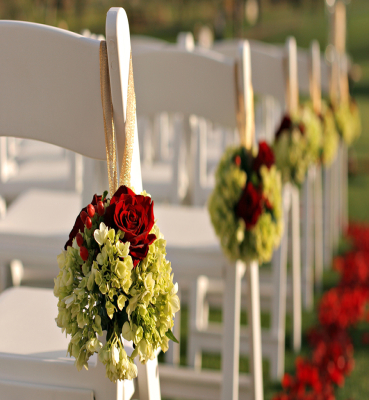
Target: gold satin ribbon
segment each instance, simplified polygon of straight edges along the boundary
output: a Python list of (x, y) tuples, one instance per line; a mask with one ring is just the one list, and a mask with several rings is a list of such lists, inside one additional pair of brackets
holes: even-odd
[[(346, 56), (342, 53), (340, 56), (341, 60), (340, 67), (340, 78), (339, 85), (340, 99), (341, 103), (348, 103), (350, 98), (349, 91), (348, 71), (347, 70), (347, 60), (343, 60), (342, 58)], [(344, 64), (341, 63), (344, 62)]]
[(131, 186), (131, 169), (133, 153), (136, 118), (136, 101), (134, 87), (132, 60), (132, 54), (130, 58), (126, 113), (125, 134), (125, 147), (123, 153), (123, 158), (120, 173), (119, 186), (118, 183), (118, 167), (116, 143), (113, 115), (113, 108), (111, 94), (106, 41), (101, 41), (100, 46), (100, 79), (101, 97), (103, 112), (108, 175), (110, 196), (112, 196), (117, 190), (120, 185)]
[[(290, 115), (294, 115), (298, 111), (299, 107), (299, 101), (298, 82), (292, 74), (290, 70), (290, 62), (288, 54), (284, 61), (285, 66), (286, 86), (286, 99), (287, 111)], [(293, 78), (292, 80), (289, 78)]]
[[(322, 103), (321, 96), (321, 87), (316, 74), (320, 72), (316, 72), (317, 66), (314, 62), (315, 60), (311, 59), (309, 75), (309, 80), (310, 96), (312, 103), (314, 111), (319, 115), (321, 114)], [(319, 66), (320, 68), (320, 63)]]
[(314, 75), (311, 75), (310, 80), (310, 96), (312, 101), (313, 107), (315, 113), (320, 114), (321, 112), (321, 92), (314, 78)]
[(249, 150), (252, 148), (254, 138), (255, 130), (254, 107), (254, 95), (253, 88), (251, 83), (244, 83), (249, 84), (249, 88), (246, 92), (249, 98), (246, 104), (246, 111), (245, 108), (245, 103), (244, 92), (240, 88), (238, 82), (238, 69), (236, 66), (236, 83), (237, 105), (237, 125), (239, 133), (240, 138), (240, 142), (242, 146)]
[(135, 132), (136, 116), (136, 100), (134, 87), (134, 83), (132, 61), (132, 55), (131, 53), (130, 58), (129, 75), (127, 95), (126, 123), (125, 124), (125, 146), (123, 160), (120, 173), (120, 185), (131, 186), (131, 167), (133, 155), (134, 141)]
[(335, 51), (334, 49), (332, 64), (331, 63), (330, 80), (330, 85), (329, 90), (330, 100), (333, 106), (336, 106), (338, 102), (338, 91), (337, 84), (339, 77), (339, 72), (336, 49)]

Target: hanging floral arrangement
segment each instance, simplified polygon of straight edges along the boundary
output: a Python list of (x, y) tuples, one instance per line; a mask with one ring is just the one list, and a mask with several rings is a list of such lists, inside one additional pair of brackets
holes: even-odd
[(339, 134), (336, 127), (334, 114), (331, 109), (326, 102), (323, 101), (322, 104), (320, 117), (322, 125), (323, 132), (321, 152), (321, 160), (323, 165), (327, 166), (331, 165), (335, 158), (338, 150), (339, 142)]
[(345, 143), (349, 146), (360, 136), (361, 132), (361, 124), (360, 111), (358, 106), (354, 99), (350, 98), (348, 102), (343, 102), (336, 107), (331, 106), (333, 110), (338, 131)]
[[(137, 196), (128, 186), (121, 186), (111, 198), (107, 198), (107, 192), (102, 196), (95, 195), (91, 203), (81, 211), (70, 234), (64, 250), (58, 257), (59, 274), (55, 280), (54, 294), (58, 299), (58, 315), (56, 319), (57, 325), (71, 337), (67, 352), (75, 358), (77, 369), (88, 368), (88, 359), (97, 352), (100, 360), (105, 365), (108, 378), (112, 381), (136, 378), (137, 368), (133, 361), (137, 355), (142, 364), (154, 358), (159, 347), (165, 352), (168, 348), (169, 339), (176, 340), (172, 333), (173, 317), (180, 307), (177, 291), (177, 284), (173, 284), (173, 276), (170, 262), (166, 260), (166, 242), (154, 219), (154, 203), (145, 192)], [(125, 351), (123, 338), (133, 342), (133, 352), (129, 357)], [(101, 343), (103, 334), (107, 334), (105, 344)]]
[(211, 220), (224, 252), (232, 260), (240, 260), (247, 261), (256, 259), (260, 262), (266, 262), (270, 261), (274, 249), (279, 245), (283, 229), (282, 214), (281, 181), (281, 176), (275, 165), (274, 153), (266, 142), (260, 142), (257, 152), (250, 151), (242, 146), (227, 149), (220, 162), (216, 172), (216, 181), (214, 190), (210, 197), (208, 205)]
[(304, 181), (307, 170), (310, 165), (319, 161), (322, 141), (322, 127), (318, 117), (309, 106), (302, 106), (295, 115), (285, 115), (283, 118), (275, 136), (275, 141), (273, 147), (276, 158), (276, 166), (281, 171), (283, 182), (291, 182), (299, 187)]
[[(338, 150), (339, 142), (339, 134), (336, 127), (335, 118), (334, 114), (332, 110), (324, 100), (321, 100), (320, 112), (316, 113), (319, 119), (321, 124), (322, 134), (320, 153), (319, 159), (323, 165), (327, 166), (331, 165), (335, 158)], [(313, 105), (310, 101), (306, 104), (314, 113)]]

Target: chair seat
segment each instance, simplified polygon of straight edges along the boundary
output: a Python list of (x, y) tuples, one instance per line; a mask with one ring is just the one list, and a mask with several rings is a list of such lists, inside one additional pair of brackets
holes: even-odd
[(18, 196), (26, 190), (30, 188), (35, 188), (64, 191), (68, 190), (73, 191), (75, 188), (73, 181), (71, 178), (71, 162), (67, 157), (63, 158), (57, 157), (56, 159), (50, 160), (51, 159), (28, 160), (18, 164), (16, 173), (11, 176), (5, 183), (0, 185), (0, 195), (8, 201), (12, 201)]
[(41, 184), (46, 182), (55, 187), (57, 183), (65, 181), (65, 185), (70, 176), (71, 166), (69, 160), (66, 158), (62, 158), (50, 161), (46, 159), (36, 160), (27, 160), (19, 165), (17, 174), (16, 174), (5, 184), (10, 184), (20, 182), (27, 182), (27, 185), (31, 186), (31, 182), (39, 183)]
[[(11, 288), (2, 293), (0, 297), (0, 326), (4, 328), (0, 330), (0, 357), (4, 357), (4, 355), (16, 355), (24, 357), (36, 358), (47, 361), (55, 361), (69, 363), (73, 365), (74, 359), (66, 356), (69, 340), (56, 325), (55, 319), (57, 315), (57, 298), (53, 295), (53, 291), (49, 289), (39, 289), (23, 287)], [(95, 355), (91, 360), (91, 365), (96, 365), (97, 359)]]
[(178, 281), (185, 280), (191, 280), (200, 275), (205, 275), (209, 277), (221, 278), (224, 265), (228, 263), (221, 250), (218, 239), (215, 235), (208, 212), (206, 208), (179, 206), (175, 206), (156, 204), (154, 209), (156, 220), (161, 231), (164, 235), (167, 242), (167, 248), (168, 258), (172, 263), (175, 276)]
[(63, 148), (39, 141), (29, 140), (23, 139), (17, 147), (17, 153), (16, 158), (20, 163), (36, 159), (46, 159), (50, 160), (61, 159), (65, 158), (67, 152)]
[(151, 184), (155, 184), (160, 183), (170, 184), (172, 180), (172, 166), (167, 163), (155, 163), (153, 164), (142, 164), (141, 169), (143, 184), (144, 188), (147, 183)]
[[(20, 394), (28, 384), (36, 385), (33, 389), (34, 393), (58, 392), (60, 387), (73, 389), (73, 393), (77, 393), (74, 398), (87, 398), (92, 390), (96, 400), (116, 400), (117, 391), (123, 390), (128, 394), (134, 392), (133, 381), (125, 381), (118, 384), (111, 383), (105, 376), (105, 367), (98, 361), (96, 354), (90, 358), (88, 372), (84, 369), (79, 373), (74, 365), (74, 359), (66, 356), (69, 340), (56, 325), (55, 318), (57, 314), (57, 300), (50, 289), (42, 289), (20, 287), (8, 289), (0, 295), (0, 387), (6, 382), (15, 386)], [(129, 355), (133, 349), (130, 343), (125, 342), (125, 347)], [(121, 385), (123, 389), (117, 389), (117, 385)], [(50, 397), (50, 399), (61, 398), (66, 397)]]
[(177, 247), (202, 249), (206, 252), (210, 247), (212, 250), (219, 249), (219, 241), (215, 234), (213, 227), (211, 224), (210, 217), (206, 208), (198, 207), (176, 206), (156, 204), (154, 209), (155, 213), (155, 217), (158, 221), (158, 226), (165, 236), (168, 247)]
[(13, 258), (23, 259), (31, 264), (42, 262), (50, 262), (56, 266), (56, 257), (61, 251), (74, 224), (76, 218), (81, 209), (81, 196), (73, 192), (52, 191), (44, 190), (30, 190), (17, 198), (10, 206), (4, 219), (0, 221), (0, 260), (4, 261), (8, 261)]

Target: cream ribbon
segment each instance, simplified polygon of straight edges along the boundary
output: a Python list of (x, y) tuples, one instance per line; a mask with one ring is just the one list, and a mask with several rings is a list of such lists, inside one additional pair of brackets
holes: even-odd
[[(255, 131), (254, 108), (254, 94), (251, 82), (243, 83), (249, 87), (244, 91), (240, 89), (238, 82), (237, 67), (236, 69), (236, 83), (237, 105), (237, 125), (239, 133), (240, 138), (240, 142), (242, 146), (249, 150), (252, 148), (254, 137)], [(245, 99), (244, 92), (249, 96), (245, 105)]]
[(340, 76), (339, 85), (340, 99), (341, 103), (349, 103), (350, 96), (349, 91), (348, 69), (347, 66), (347, 59), (345, 54), (340, 54)]
[(285, 65), (286, 87), (286, 99), (287, 111), (290, 115), (294, 115), (298, 111), (299, 107), (299, 92), (298, 87), (297, 70), (297, 66), (293, 64), (293, 60), (291, 60), (288, 54), (284, 61)]
[(316, 41), (311, 47), (310, 60), (309, 82), (310, 92), (310, 96), (315, 113), (319, 115), (321, 114), (322, 105), (321, 94), (321, 84), (320, 61), (320, 50), (319, 45)]
[(125, 145), (120, 173), (119, 186), (118, 184), (118, 173), (116, 141), (113, 116), (113, 111), (108, 64), (107, 48), (106, 41), (101, 41), (100, 46), (100, 79), (101, 97), (103, 113), (106, 150), (109, 185), (109, 189), (111, 197), (117, 191), (118, 187), (122, 185), (130, 186), (131, 182), (131, 170), (134, 142), (136, 118), (136, 100), (135, 95), (132, 62), (132, 54), (130, 58), (126, 113), (125, 134)]
[(330, 75), (330, 79), (329, 94), (331, 103), (333, 106), (337, 106), (338, 102), (338, 87), (339, 73), (338, 58), (336, 50), (334, 49), (332, 54), (333, 58), (331, 65)]

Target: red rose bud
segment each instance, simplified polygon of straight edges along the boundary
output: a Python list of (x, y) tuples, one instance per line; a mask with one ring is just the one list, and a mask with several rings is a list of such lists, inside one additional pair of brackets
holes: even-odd
[(290, 117), (287, 115), (285, 115), (282, 120), (280, 125), (275, 135), (276, 139), (277, 138), (281, 135), (283, 131), (291, 129), (292, 125), (292, 121)]
[(91, 204), (90, 203), (87, 207), (87, 211), (88, 215), (92, 218), (95, 214), (95, 209), (93, 205)]
[(86, 220), (86, 219), (88, 216), (86, 212), (85, 211), (81, 211), (80, 216), (83, 223), (84, 225)]
[(265, 201), (265, 205), (267, 209), (271, 210), (273, 208), (272, 205), (268, 199), (263, 200)]
[(248, 182), (237, 205), (235, 210), (238, 217), (243, 219), (246, 225), (246, 229), (250, 229), (255, 226), (259, 218), (262, 213), (262, 195), (259, 189), (255, 187), (251, 182)]
[(92, 221), (90, 217), (87, 216), (85, 220), (85, 226), (88, 228), (86, 229), (91, 229), (92, 225)]
[(100, 216), (103, 216), (105, 212), (105, 208), (102, 201), (99, 201), (97, 204), (97, 211)]
[(258, 173), (262, 165), (266, 165), (269, 170), (274, 163), (275, 163), (275, 159), (273, 151), (265, 141), (261, 141), (259, 144), (259, 148), (257, 157), (254, 159), (253, 164), (253, 170), (257, 171)]
[(84, 240), (81, 234), (82, 233), (77, 233), (76, 238), (77, 243), (80, 248), (83, 244)]
[(89, 255), (87, 248), (83, 246), (81, 246), (80, 249), (80, 255), (83, 261), (86, 261), (88, 259)]
[(239, 168), (241, 164), (241, 157), (238, 155), (237, 155), (234, 160), (235, 163)]

